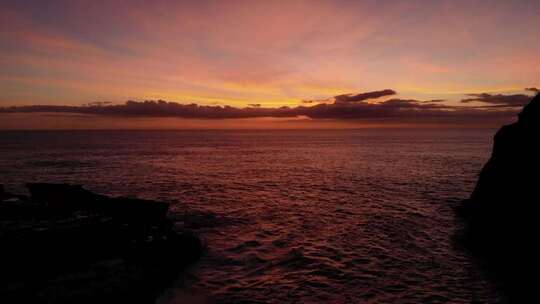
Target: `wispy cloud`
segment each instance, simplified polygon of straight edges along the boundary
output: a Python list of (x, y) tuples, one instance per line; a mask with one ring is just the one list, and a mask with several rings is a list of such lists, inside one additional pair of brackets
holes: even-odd
[(466, 94), (471, 98), (462, 99), (461, 103), (479, 102), (492, 105), (511, 107), (521, 107), (528, 103), (531, 99), (531, 96), (523, 94), (514, 94), (510, 95), (498, 94), (482, 93), (477, 94)]
[(360, 102), (365, 100), (372, 99), (393, 95), (397, 93), (393, 90), (389, 89), (385, 89), (385, 90), (369, 92), (356, 94), (345, 94), (339, 95), (334, 97), (336, 105), (337, 104), (343, 104)]

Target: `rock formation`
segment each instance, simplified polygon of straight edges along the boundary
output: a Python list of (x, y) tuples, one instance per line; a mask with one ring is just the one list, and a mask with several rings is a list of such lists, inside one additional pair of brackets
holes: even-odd
[(157, 295), (178, 276), (179, 270), (197, 259), (201, 253), (202, 245), (198, 238), (186, 231), (175, 231), (167, 216), (168, 204), (149, 200), (121, 198), (113, 198), (93, 193), (80, 186), (57, 184), (40, 184), (27, 184), (31, 197), (13, 195), (0, 188), (0, 303), (9, 303), (153, 303)]
[(517, 122), (502, 127), (495, 135), (492, 155), (481, 171), (477, 184), (470, 198), (462, 203), (457, 212), (466, 219), (465, 242), (472, 252), (486, 261), (486, 266), (500, 280), (507, 291), (510, 302), (520, 302), (527, 299), (528, 293), (536, 288), (536, 280), (528, 279), (528, 275), (537, 274), (533, 271), (539, 251), (537, 242), (540, 225), (538, 214), (540, 199), (540, 190), (538, 185), (540, 170), (540, 95), (537, 95), (522, 111)]

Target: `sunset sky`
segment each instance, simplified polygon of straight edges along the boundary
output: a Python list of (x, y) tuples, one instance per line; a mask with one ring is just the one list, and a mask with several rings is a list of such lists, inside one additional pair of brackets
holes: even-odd
[[(64, 105), (73, 106), (104, 101), (120, 105), (129, 100), (163, 100), (207, 106), (257, 107), (270, 108), (334, 103), (338, 95), (391, 90), (395, 91), (388, 99), (431, 101), (436, 99), (438, 104), (454, 106), (487, 105), (489, 101), (461, 102), (472, 94), (532, 95), (540, 83), (540, 1), (271, 1), (2, 1), (0, 11), (0, 107), (31, 105)], [(376, 97), (372, 102), (385, 101)]]

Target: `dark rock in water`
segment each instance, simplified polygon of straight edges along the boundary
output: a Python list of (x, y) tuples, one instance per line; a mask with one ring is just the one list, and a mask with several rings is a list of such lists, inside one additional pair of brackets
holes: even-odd
[(31, 195), (32, 200), (39, 203), (46, 204), (53, 208), (66, 208), (77, 209), (85, 207), (90, 207), (93, 202), (100, 196), (89, 191), (78, 185), (62, 184), (40, 183), (28, 183), (27, 187)]
[(4, 201), (0, 203), (0, 303), (87, 303), (114, 302), (153, 303), (159, 292), (174, 280), (182, 268), (197, 260), (203, 249), (199, 239), (188, 231), (176, 232), (167, 217), (168, 204), (146, 200), (122, 198), (113, 198), (93, 193), (79, 186), (55, 184), (27, 184), (32, 197), (25, 199), (21, 196), (14, 201)]
[(18, 196), (10, 193), (6, 191), (3, 184), (0, 184), (0, 202), (5, 200), (14, 199), (12, 198), (25, 197), (23, 196)]
[(540, 199), (540, 190), (538, 186), (538, 175), (540, 171), (540, 95), (537, 95), (522, 111), (517, 122), (503, 127), (495, 135), (492, 156), (481, 171), (477, 184), (469, 200), (464, 201), (457, 209), (458, 213), (466, 219), (467, 227), (464, 237), (467, 245), (473, 252), (487, 261), (487, 266), (504, 284), (511, 302), (522, 302), (535, 290), (538, 280), (530, 280), (527, 275), (536, 275), (536, 262), (539, 253), (537, 241), (540, 224), (538, 220)]
[(84, 210), (96, 212), (106, 216), (111, 216), (118, 220), (122, 219), (128, 221), (141, 222), (160, 222), (166, 220), (168, 205), (167, 203), (148, 200), (128, 198), (111, 198), (93, 193), (85, 189), (79, 185), (55, 184), (45, 183), (28, 183), (27, 187), (31, 195), (32, 201), (44, 204), (58, 212), (72, 212), (76, 210)]
[(0, 212), (5, 210), (1, 207), (5, 207), (5, 205), (1, 203), (4, 202), (8, 202), (12, 204), (15, 203), (23, 201), (27, 201), (30, 199), (25, 195), (17, 195), (7, 192), (2, 184), (0, 184), (0, 206)]

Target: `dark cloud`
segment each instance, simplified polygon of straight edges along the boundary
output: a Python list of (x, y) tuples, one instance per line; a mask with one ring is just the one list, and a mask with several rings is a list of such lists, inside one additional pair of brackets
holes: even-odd
[(385, 89), (385, 90), (376, 91), (361, 93), (355, 95), (351, 94), (346, 94), (338, 95), (334, 97), (335, 101), (336, 104), (353, 103), (361, 102), (365, 100), (378, 98), (397, 94), (394, 90), (389, 89)]
[(411, 99), (391, 99), (377, 104), (383, 106), (389, 107), (403, 108), (430, 109), (446, 109), (453, 108), (448, 106), (439, 104), (438, 103), (442, 101), (436, 100), (432, 100), (422, 101)]
[(249, 107), (261, 107), (261, 104), (248, 104)]
[(496, 111), (497, 107), (457, 107), (425, 101), (406, 99), (391, 99), (380, 103), (332, 104), (318, 104), (314, 106), (283, 107), (277, 108), (252, 107), (240, 108), (225, 106), (202, 106), (195, 104), (181, 104), (173, 102), (157, 101), (147, 101), (141, 102), (129, 101), (122, 105), (94, 106), (55, 106), (41, 105), (0, 108), (0, 113), (32, 113), (36, 112), (53, 113), (73, 113), (115, 116), (150, 117), (173, 117), (203, 119), (222, 119), (267, 117), (290, 118), (303, 116), (313, 119), (337, 119), (341, 120), (362, 119), (388, 119), (419, 122), (423, 120), (458, 121), (479, 119), (480, 120), (491, 117), (508, 117), (515, 114), (515, 110), (511, 111), (507, 109)]
[(112, 104), (112, 102), (104, 101), (100, 101), (102, 102), (92, 102), (85, 104), (82, 105), (84, 106), (103, 106)]
[(531, 87), (529, 88), (525, 88), (526, 91), (530, 91), (535, 93), (539, 93), (540, 91), (540, 89), (539, 89), (535, 87)]
[(305, 104), (323, 103), (335, 103), (335, 99), (333, 98), (326, 98), (322, 99), (318, 99), (306, 100), (302, 100), (302, 103)]
[(462, 99), (461, 102), (464, 103), (478, 102), (485, 103), (492, 105), (511, 107), (521, 107), (527, 104), (531, 100), (531, 96), (523, 94), (514, 94), (510, 95), (498, 94), (481, 93), (479, 94), (466, 94), (471, 98)]
[[(340, 102), (336, 99), (333, 103), (320, 103), (310, 106), (301, 105), (294, 107), (267, 108), (253, 103), (249, 107), (241, 108), (215, 105), (209, 106), (203, 106), (195, 104), (184, 104), (160, 100), (156, 101), (129, 101), (121, 105), (90, 104), (83, 106), (59, 106), (41, 105), (8, 107), (0, 108), (0, 113), (33, 113), (38, 112), (91, 114), (96, 115), (138, 117), (173, 117), (199, 119), (224, 119), (269, 117), (284, 118), (307, 117), (313, 119), (356, 120), (367, 120), (374, 119), (378, 121), (387, 120), (395, 122), (403, 122), (420, 123), (424, 122), (459, 123), (479, 123), (490, 120), (499, 120), (514, 116), (518, 110), (517, 106), (526, 104), (532, 97), (524, 95), (508, 95), (470, 94), (470, 98), (463, 100), (463, 103), (478, 101), (489, 104), (477, 106), (456, 106), (443, 103), (439, 100), (391, 99), (381, 102), (374, 103), (360, 102)], [(356, 97), (355, 100), (365, 100), (369, 96), (383, 96), (391, 93), (383, 91), (364, 93), (352, 96), (346, 95), (342, 96)]]

